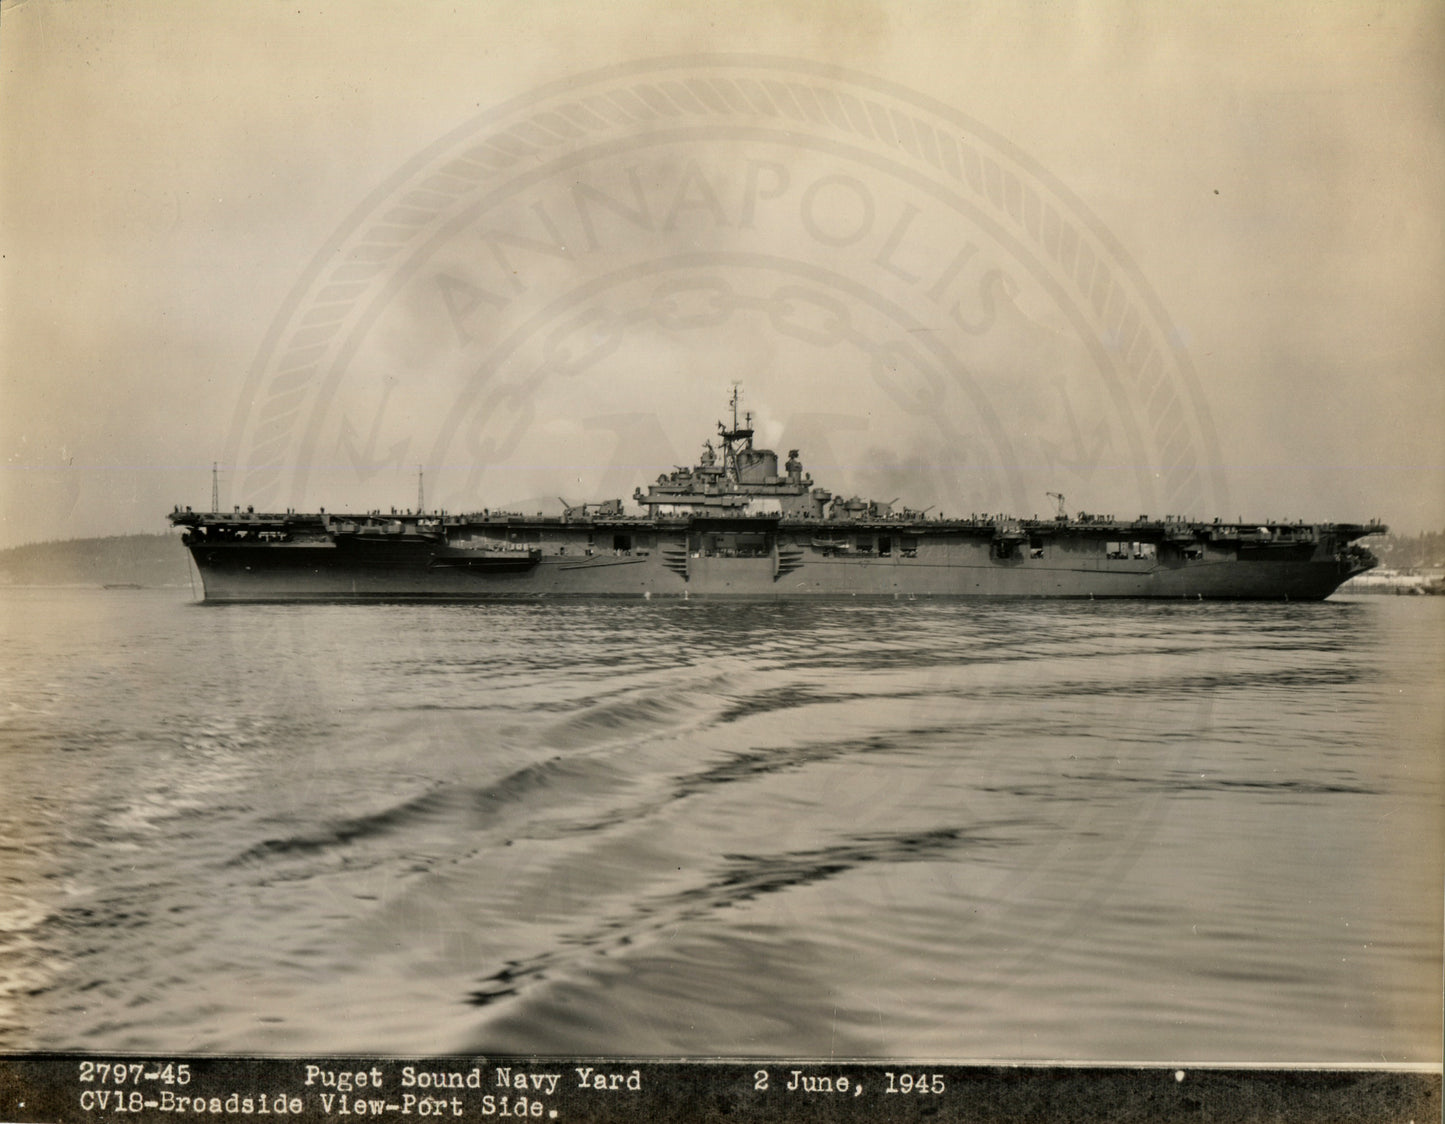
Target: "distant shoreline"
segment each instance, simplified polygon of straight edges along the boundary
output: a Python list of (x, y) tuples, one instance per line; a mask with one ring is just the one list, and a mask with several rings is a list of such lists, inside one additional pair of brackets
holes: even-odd
[(0, 551), (0, 588), (24, 586), (146, 588), (187, 587), (191, 582), (190, 563), (184, 544), (176, 534), (162, 533), (64, 540), (24, 545)]

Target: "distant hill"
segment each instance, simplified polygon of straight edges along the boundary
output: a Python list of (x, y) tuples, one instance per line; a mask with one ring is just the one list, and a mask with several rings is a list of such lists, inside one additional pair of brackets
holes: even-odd
[(1429, 532), (1415, 536), (1389, 535), (1371, 538), (1364, 544), (1381, 559), (1382, 565), (1394, 569), (1403, 570), (1423, 568), (1437, 569), (1445, 566), (1445, 532)]
[(146, 534), (45, 542), (0, 550), (0, 585), (86, 585), (131, 584), (146, 586), (186, 586), (190, 580), (188, 553), (177, 535)]

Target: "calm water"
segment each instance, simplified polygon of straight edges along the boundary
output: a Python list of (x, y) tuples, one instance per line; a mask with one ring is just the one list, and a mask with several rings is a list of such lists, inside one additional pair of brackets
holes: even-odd
[(1445, 599), (1364, 598), (1319, 604), (891, 603), (881, 605), (197, 606), (185, 591), (24, 590), (0, 592), (0, 1048), (299, 1052), (812, 1055), (1171, 1061), (1439, 1062)]

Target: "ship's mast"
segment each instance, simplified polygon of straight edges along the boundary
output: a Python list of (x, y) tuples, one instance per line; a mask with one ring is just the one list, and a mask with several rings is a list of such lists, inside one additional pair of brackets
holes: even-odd
[(423, 466), (418, 465), (418, 488), (417, 515), (423, 514), (425, 509), (424, 500), (424, 479)]
[(740, 398), (740, 383), (734, 382), (730, 403), (732, 410), (732, 428), (728, 430), (723, 422), (718, 422), (718, 430), (723, 442), (724, 478), (736, 484), (741, 480), (734, 441), (744, 441), (744, 448), (751, 449), (754, 432), (751, 426), (752, 413), (748, 410), (744, 415), (744, 422), (740, 426), (738, 413)]
[(213, 461), (213, 472), (211, 506), (211, 513), (216, 515), (219, 511), (218, 467), (218, 462)]

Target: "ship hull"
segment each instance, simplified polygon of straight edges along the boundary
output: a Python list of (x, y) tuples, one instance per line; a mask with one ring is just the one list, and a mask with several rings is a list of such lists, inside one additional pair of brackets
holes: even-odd
[(780, 600), (811, 598), (1099, 598), (1319, 600), (1378, 561), (1354, 540), (1385, 531), (1383, 525), (1197, 522), (1177, 516), (1122, 522), (1107, 514), (1068, 514), (1060, 494), (1054, 519), (975, 514), (950, 519), (855, 496), (846, 499), (814, 484), (794, 448), (783, 462), (774, 451), (755, 446), (751, 412), (740, 412), (736, 388), (731, 399), (732, 424), (718, 423), (719, 448), (708, 441), (697, 464), (666, 473), (632, 497), (644, 515), (629, 514), (620, 499), (565, 506), (560, 517), (488, 510), (460, 515), (424, 509), (420, 476), (418, 510), (343, 514), (241, 511), (200, 513), (176, 507), (169, 519), (184, 530), (210, 602), (414, 600), (495, 601), (553, 598), (722, 598)]
[(744, 557), (707, 553), (685, 535), (660, 534), (658, 547), (589, 554), (539, 550), (512, 558), (462, 558), (430, 541), (399, 541), (356, 548), (334, 542), (190, 544), (209, 601), (498, 601), (555, 598), (733, 598), (750, 600), (824, 598), (1117, 598), (1269, 600), (1321, 600), (1363, 567), (1323, 544), (1284, 548), (1252, 558), (1239, 549), (1204, 551), (1195, 559), (1162, 545), (1151, 558), (1112, 558), (1088, 537), (1055, 536), (1039, 558), (1022, 551), (1004, 559), (989, 540), (943, 537), (908, 556), (841, 556), (804, 545), (801, 539), (778, 536), (782, 545)]

